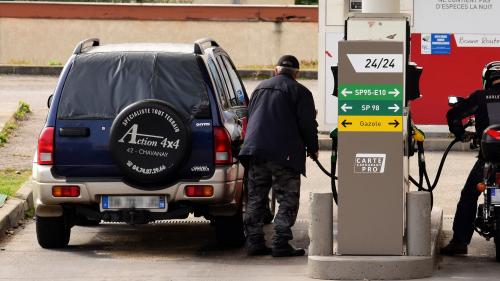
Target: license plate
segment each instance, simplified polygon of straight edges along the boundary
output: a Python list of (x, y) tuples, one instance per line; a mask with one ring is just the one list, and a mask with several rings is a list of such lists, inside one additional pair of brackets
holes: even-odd
[(491, 190), (490, 188), (491, 199), (491, 203), (494, 204), (500, 204), (500, 189), (496, 188), (492, 188)]
[(101, 203), (102, 209), (162, 209), (166, 209), (167, 204), (164, 196), (101, 196)]

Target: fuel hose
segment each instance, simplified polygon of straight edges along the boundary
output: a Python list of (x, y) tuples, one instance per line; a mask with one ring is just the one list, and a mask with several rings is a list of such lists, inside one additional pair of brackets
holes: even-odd
[[(425, 159), (425, 152), (423, 144), (423, 141), (417, 141), (418, 155), (419, 179), (418, 181), (414, 179), (410, 174), (409, 181), (417, 187), (419, 191), (426, 191), (431, 193), (431, 207), (433, 203), (433, 192), (439, 182), (442, 171), (448, 155), (454, 145), (461, 141), (456, 137), (448, 146), (445, 151), (441, 159), (436, 176), (432, 184), (428, 175), (427, 170)], [(331, 178), (331, 185), (333, 197), (337, 205), (338, 203), (338, 194), (336, 185), (336, 181), (338, 178), (336, 175), (336, 161), (332, 161), (331, 173), (326, 169), (317, 158), (313, 158), (313, 160), (324, 174)], [(334, 156), (331, 157), (336, 159), (337, 148), (337, 144), (335, 142), (332, 146), (332, 152)], [(424, 179), (426, 185), (427, 187), (424, 186)]]

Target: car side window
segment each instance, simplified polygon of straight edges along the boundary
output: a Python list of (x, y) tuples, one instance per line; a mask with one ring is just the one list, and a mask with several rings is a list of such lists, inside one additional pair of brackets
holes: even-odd
[(217, 62), (219, 66), (222, 73), (222, 77), (228, 90), (227, 95), (228, 93), (228, 101), (230, 106), (232, 107), (239, 106), (236, 95), (233, 89), (234, 89), (226, 67), (222, 59), (222, 56), (217, 56)]
[(240, 106), (246, 106), (247, 102), (245, 94), (245, 90), (237, 73), (236, 70), (228, 57), (224, 56), (223, 55), (223, 60), (231, 80), (232, 85), (234, 93), (236, 94), (236, 101), (239, 107)]
[(217, 70), (217, 68), (214, 61), (210, 58), (209, 57), (208, 62), (209, 70), (213, 79), (215, 83), (217, 95), (223, 109), (227, 109), (229, 106), (225, 93), (226, 91), (223, 87), (223, 83), (219, 74)]

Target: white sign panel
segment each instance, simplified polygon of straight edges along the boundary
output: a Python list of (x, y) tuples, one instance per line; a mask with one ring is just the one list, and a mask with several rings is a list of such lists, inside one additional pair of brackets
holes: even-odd
[(339, 41), (343, 40), (344, 34), (335, 32), (326, 32), (326, 38), (325, 55), (325, 98), (325, 123), (330, 124), (337, 124), (338, 120), (337, 107), (338, 109), (338, 101), (337, 97), (333, 96), (334, 87), (335, 85), (333, 75), (331, 68), (333, 66), (337, 66), (338, 62), (338, 45)]
[(479, 33), (484, 34), (498, 34), (498, 24), (500, 12), (500, 0), (415, 0), (414, 7), (415, 31), (419, 33), (458, 33), (475, 34)]
[(472, 34), (455, 34), (455, 40), (458, 47), (500, 47), (500, 35), (492, 35)]
[(380, 174), (383, 174), (385, 171), (386, 158), (386, 154), (368, 154), (358, 153), (355, 158), (354, 168), (354, 172), (357, 173)]
[(353, 67), (357, 73), (403, 73), (403, 55), (399, 54), (347, 54), (348, 57)]

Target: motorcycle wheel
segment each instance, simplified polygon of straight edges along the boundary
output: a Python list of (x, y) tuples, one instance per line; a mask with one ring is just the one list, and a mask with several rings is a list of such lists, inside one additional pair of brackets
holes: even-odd
[(500, 207), (496, 207), (495, 210), (495, 226), (494, 239), (496, 251), (496, 261), (499, 262), (500, 262)]

